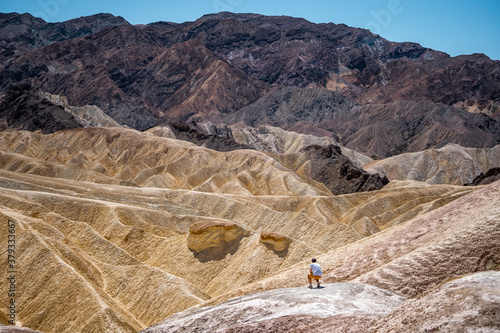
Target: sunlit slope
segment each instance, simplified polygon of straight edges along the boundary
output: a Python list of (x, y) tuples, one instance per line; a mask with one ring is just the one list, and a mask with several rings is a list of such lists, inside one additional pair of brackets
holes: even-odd
[[(497, 181), (457, 200), (425, 214), (420, 215), (405, 222), (359, 241), (318, 256), (318, 260), (323, 265), (323, 282), (338, 282), (349, 281), (374, 285), (406, 297), (418, 297), (449, 280), (479, 271), (500, 270), (500, 182)], [(232, 297), (253, 292), (279, 288), (300, 286), (304, 284), (304, 273), (309, 265), (307, 260), (278, 274), (212, 300), (208, 304), (217, 304)]]
[[(18, 280), (20, 310), (17, 317), (22, 325), (45, 332), (111, 331), (126, 332), (141, 329), (160, 321), (172, 314), (264, 279), (314, 256), (321, 255), (451, 202), (476, 189), (452, 186), (431, 186), (421, 183), (393, 183), (379, 191), (333, 196), (318, 183), (297, 174), (265, 154), (249, 150), (220, 153), (180, 141), (153, 137), (122, 129), (83, 129), (58, 132), (50, 135), (24, 132), (1, 132), (0, 207), (1, 218), (15, 220), (17, 224), (19, 273)], [(151, 178), (164, 180), (153, 187)], [(6, 233), (0, 233), (2, 245), (6, 243)], [(3, 288), (6, 278), (0, 284)]]

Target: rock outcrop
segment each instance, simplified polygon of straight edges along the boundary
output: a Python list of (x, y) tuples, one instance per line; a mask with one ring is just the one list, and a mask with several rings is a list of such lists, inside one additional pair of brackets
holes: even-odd
[(190, 332), (200, 331), (205, 332), (235, 332), (239, 331), (248, 332), (247, 326), (258, 328), (259, 324), (278, 318), (289, 318), (293, 321), (293, 317), (304, 316), (324, 318), (347, 315), (354, 316), (373, 316), (378, 317), (389, 313), (403, 302), (404, 298), (370, 285), (344, 283), (325, 285), (324, 289), (311, 291), (305, 288), (278, 289), (261, 293), (242, 296), (213, 307), (190, 310), (172, 316), (168, 319), (143, 331), (145, 333)]
[(52, 103), (56, 105), (62, 106), (66, 112), (74, 116), (81, 123), (86, 127), (122, 127), (115, 120), (105, 114), (101, 109), (94, 105), (90, 105), (82, 106), (81, 107), (69, 105), (67, 98), (64, 96), (52, 95), (48, 93), (40, 92), (41, 96), (48, 100)]
[(432, 331), (455, 332), (464, 330), (471, 331), (496, 332), (500, 329), (500, 324), (498, 320), (498, 315), (500, 311), (500, 271), (489, 271), (481, 272), (448, 282), (427, 293), (423, 297), (407, 301), (398, 308), (369, 328), (366, 332), (400, 332), (403, 327), (405, 331), (418, 332)]
[(175, 123), (163, 124), (162, 127), (168, 126), (176, 139), (188, 141), (200, 146), (220, 151), (227, 151), (243, 149), (251, 149), (249, 145), (239, 143), (234, 140), (231, 129), (224, 125), (218, 127), (210, 123), (210, 122), (199, 125), (194, 122), (185, 123), (181, 122), (173, 122)]
[(118, 123), (108, 116), (96, 106), (87, 106), (77, 107), (69, 105), (66, 97), (62, 96), (52, 95), (35, 88), (28, 84), (21, 85), (12, 87), (0, 101), (0, 129), (18, 130), (39, 131), (43, 133), (52, 133), (61, 130), (66, 129), (90, 127), (121, 127)]
[(278, 127), (268, 126), (260, 126), (256, 128), (248, 126), (241, 128), (236, 125), (230, 128), (235, 141), (246, 146), (250, 146), (253, 149), (273, 153), (283, 153), (288, 154), (300, 152), (304, 148), (310, 146), (326, 146), (335, 145), (340, 146), (342, 155), (347, 156), (356, 166), (360, 167), (372, 161), (368, 156), (348, 148), (341, 146), (336, 139), (326, 136), (309, 135), (291, 131), (288, 131)]
[(500, 169), (499, 167), (495, 167), (490, 169), (484, 173), (479, 174), (471, 183), (465, 184), (463, 185), (473, 186), (490, 184), (499, 180), (500, 180)]
[(244, 333), (271, 332), (284, 333), (289, 332), (304, 333), (320, 329), (321, 331), (358, 333), (367, 332), (396, 332), (407, 331), (414, 332), (437, 331), (456, 332), (465, 330), (470, 331), (496, 332), (500, 327), (498, 320), (500, 289), (500, 272), (489, 271), (469, 275), (446, 283), (432, 290), (419, 299), (405, 299), (382, 289), (367, 285), (352, 283), (325, 284), (322, 290), (309, 291), (304, 288), (296, 288), (280, 289), (242, 296), (212, 307), (190, 310), (174, 315), (164, 321), (141, 332), (147, 333), (172, 332), (207, 332)]
[(314, 145), (303, 148), (300, 152), (304, 153), (307, 159), (311, 161), (310, 166), (310, 170), (308, 176), (317, 181), (325, 184), (330, 191), (336, 195), (357, 192), (378, 190), (384, 187), (389, 181), (386, 177), (382, 177), (377, 174), (370, 174), (353, 164), (350, 159), (343, 155), (340, 147), (332, 145), (324, 147)]
[(288, 237), (276, 233), (263, 231), (260, 235), (260, 241), (267, 246), (268, 246), (274, 250), (275, 252), (279, 253), (287, 250), (291, 242), (291, 241)]
[(218, 221), (204, 221), (195, 223), (190, 226), (187, 244), (188, 248), (196, 252), (208, 251), (211, 252), (219, 250), (223, 251), (227, 248), (231, 246), (231, 244), (238, 241), (244, 236), (249, 234), (244, 229), (234, 223)]
[(51, 133), (59, 130), (84, 127), (81, 120), (68, 113), (63, 107), (52, 103), (48, 100), (41, 97), (39, 89), (35, 89), (28, 85), (19, 85), (11, 88), (0, 102), (0, 129), (39, 131), (43, 133)]

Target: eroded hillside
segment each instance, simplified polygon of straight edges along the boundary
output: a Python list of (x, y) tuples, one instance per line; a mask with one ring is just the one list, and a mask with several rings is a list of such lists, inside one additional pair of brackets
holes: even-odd
[[(22, 292), (18, 301), (24, 305), (17, 316), (21, 325), (46, 332), (71, 332), (91, 330), (123, 332), (139, 330), (162, 320), (171, 314), (249, 286), (314, 256), (318, 256), (433, 210), (474, 191), (474, 187), (431, 186), (420, 183), (392, 183), (377, 191), (335, 196), (322, 184), (309, 178), (307, 172), (290, 168), (298, 157), (282, 155), (281, 161), (265, 153), (249, 150), (217, 152), (182, 141), (157, 137), (119, 128), (91, 128), (61, 131), (48, 135), (21, 131), (1, 133), (0, 203), (2, 218), (17, 221), (20, 269), (18, 287)], [(6, 235), (2, 233), (2, 243), (6, 242)]]

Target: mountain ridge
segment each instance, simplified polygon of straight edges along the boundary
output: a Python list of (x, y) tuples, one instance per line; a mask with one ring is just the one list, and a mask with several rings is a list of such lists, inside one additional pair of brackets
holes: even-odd
[[(252, 14), (235, 14), (226, 12), (204, 16), (192, 22), (177, 23), (159, 22), (143, 25), (131, 25), (122, 19), (107, 14), (97, 15), (50, 25), (51, 29), (61, 30), (52, 43), (33, 49), (19, 46), (22, 52), (14, 52), (0, 70), (1, 90), (7, 89), (13, 84), (28, 82), (49, 93), (66, 96), (70, 104), (75, 106), (96, 105), (121, 124), (143, 130), (164, 121), (208, 120), (218, 123), (228, 123), (233, 116), (284, 85), (298, 89), (313, 88), (332, 90), (362, 105), (395, 103), (400, 100), (450, 105), (458, 109), (487, 114), (495, 120), (500, 114), (500, 92), (499, 62), (478, 54), (455, 57), (423, 47), (415, 43), (397, 43), (388, 41), (363, 29), (328, 23), (317, 24), (298, 18)], [(293, 128), (306, 133), (319, 129), (317, 119), (311, 126)], [(184, 59), (188, 58), (162, 75), (158, 70), (171, 67), (177, 58)], [(0, 28), (0, 41), (8, 44), (9, 40)], [(390, 151), (380, 155), (395, 154), (403, 151)], [(191, 53), (199, 55), (188, 60)]]

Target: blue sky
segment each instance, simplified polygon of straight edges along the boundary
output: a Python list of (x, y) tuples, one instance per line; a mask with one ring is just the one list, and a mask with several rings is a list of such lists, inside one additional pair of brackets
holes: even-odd
[(192, 21), (205, 14), (221, 11), (248, 12), (270, 15), (286, 15), (305, 18), (316, 23), (328, 22), (341, 23), (356, 27), (367, 28), (389, 40), (396, 41), (411, 41), (419, 43), (423, 46), (446, 52), (454, 56), (462, 54), (483, 53), (496, 60), (500, 60), (500, 0), (465, 1), (437, 0), (312, 0), (308, 1), (298, 0), (181, 0), (174, 1), (166, 0), (145, 0), (139, 1), (117, 0), (0, 0), (0, 12), (27, 12), (51, 22), (64, 21), (72, 18), (104, 12), (122, 16), (133, 24), (167, 21), (177, 22)]

